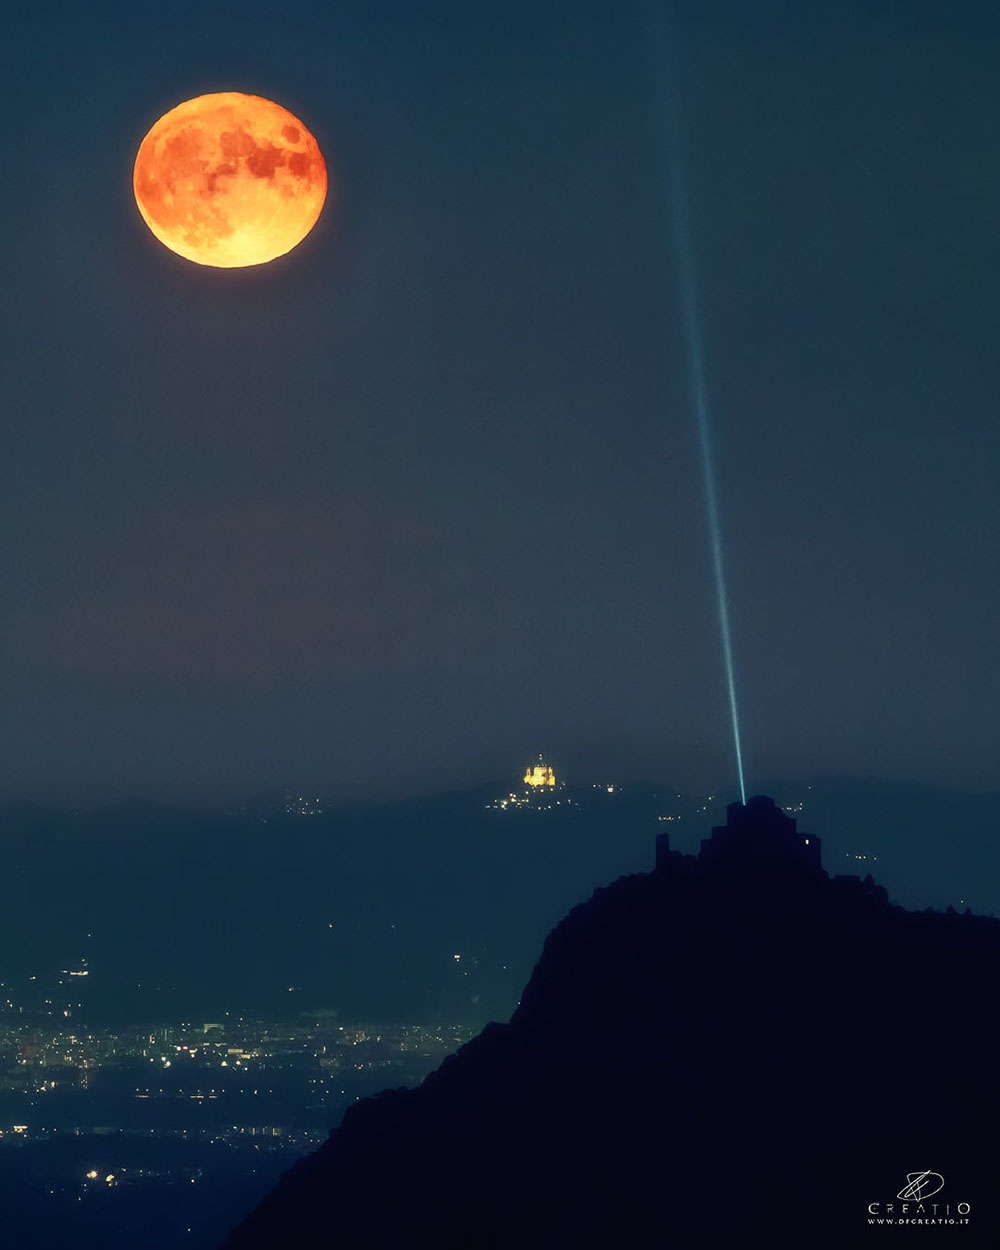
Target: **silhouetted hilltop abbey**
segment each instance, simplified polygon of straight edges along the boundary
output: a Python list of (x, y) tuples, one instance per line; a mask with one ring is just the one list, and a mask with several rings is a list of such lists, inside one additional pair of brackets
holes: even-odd
[(1000, 1245), (1000, 1205), (994, 1180), (998, 1113), (996, 992), (1000, 979), (1000, 922), (989, 918), (901, 910), (870, 879), (826, 876), (818, 845), (767, 798), (730, 806), (728, 823), (705, 840), (698, 859), (676, 853), (660, 837), (655, 872), (622, 878), (573, 910), (552, 932), (510, 1024), (491, 1024), (414, 1091), (394, 1090), (356, 1105), (323, 1148), (294, 1167), (226, 1243), (226, 1250), (328, 1250), (333, 1247), (551, 1248), (844, 1247), (867, 1243), (870, 1219), (899, 1215), (908, 1174), (931, 1170), (944, 1179), (940, 1191), (907, 1218), (969, 1219), (969, 1224), (936, 1230), (934, 1245)]
[[(723, 870), (753, 872), (759, 869), (767, 871), (787, 859), (817, 871), (822, 871), (820, 838), (798, 833), (795, 820), (779, 808), (767, 796), (754, 796), (745, 803), (731, 803), (727, 809), (727, 825), (713, 828), (711, 838), (703, 840), (699, 858), (705, 864)], [(668, 834), (661, 834), (657, 840), (657, 867), (669, 852)]]

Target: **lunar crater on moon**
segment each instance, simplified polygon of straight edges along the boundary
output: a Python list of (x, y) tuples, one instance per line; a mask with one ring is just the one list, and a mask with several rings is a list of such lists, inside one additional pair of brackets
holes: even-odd
[(150, 229), (163, 244), (190, 260), (215, 267), (238, 267), (264, 263), (288, 252), (309, 232), (320, 214), (327, 194), (327, 168), (314, 138), (294, 115), (270, 100), (238, 93), (220, 93), (189, 100), (164, 115), (145, 136), (136, 159), (133, 182), (137, 206)]

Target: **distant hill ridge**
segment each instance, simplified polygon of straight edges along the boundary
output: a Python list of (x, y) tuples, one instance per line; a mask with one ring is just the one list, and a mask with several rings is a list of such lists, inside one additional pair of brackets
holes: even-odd
[(354, 1107), (323, 1148), (294, 1167), (225, 1244), (225, 1250), (326, 1250), (335, 1246), (544, 1247), (855, 1246), (878, 1234), (868, 1221), (899, 1216), (908, 1175), (931, 1170), (943, 1183), (921, 1208), (911, 1200), (905, 1218), (970, 1220), (936, 1229), (934, 1245), (1000, 1245), (1000, 1202), (995, 1185), (998, 1027), (994, 1000), (1000, 979), (1000, 921), (980, 916), (903, 911), (870, 879), (827, 876), (815, 845), (768, 798), (730, 806), (728, 824), (715, 830), (697, 858), (678, 854), (661, 837), (655, 872), (622, 878), (574, 909), (552, 932), (509, 1025), (491, 1024), (414, 1091), (390, 1091)]

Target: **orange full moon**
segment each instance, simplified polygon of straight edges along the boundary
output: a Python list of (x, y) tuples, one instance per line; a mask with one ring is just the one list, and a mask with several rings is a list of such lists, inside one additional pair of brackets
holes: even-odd
[(239, 92), (206, 94), (177, 105), (158, 120), (141, 142), (133, 172), (134, 195), (141, 215), (157, 239), (180, 256), (203, 265), (228, 268), (261, 265), (290, 251), (309, 233), (320, 215), (327, 193), (327, 167), (314, 137), (294, 115), (273, 101)]

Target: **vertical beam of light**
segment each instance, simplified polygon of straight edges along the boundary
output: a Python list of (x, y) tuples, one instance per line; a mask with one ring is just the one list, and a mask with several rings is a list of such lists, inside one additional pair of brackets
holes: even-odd
[[(673, 244), (689, 369), (690, 386), (700, 448), (706, 513), (733, 737), (741, 801), (746, 803), (741, 740), (730, 628), (729, 606), (724, 569), (722, 536), (719, 515), (704, 353), (698, 304), (694, 247), (691, 234), (678, 114), (671, 94), (661, 85), (661, 104), (667, 127), (668, 183), (673, 209)], [(657, 77), (661, 83), (665, 72), (669, 72), (669, 61), (664, 68), (663, 59)], [(663, 50), (662, 31), (653, 46)]]

